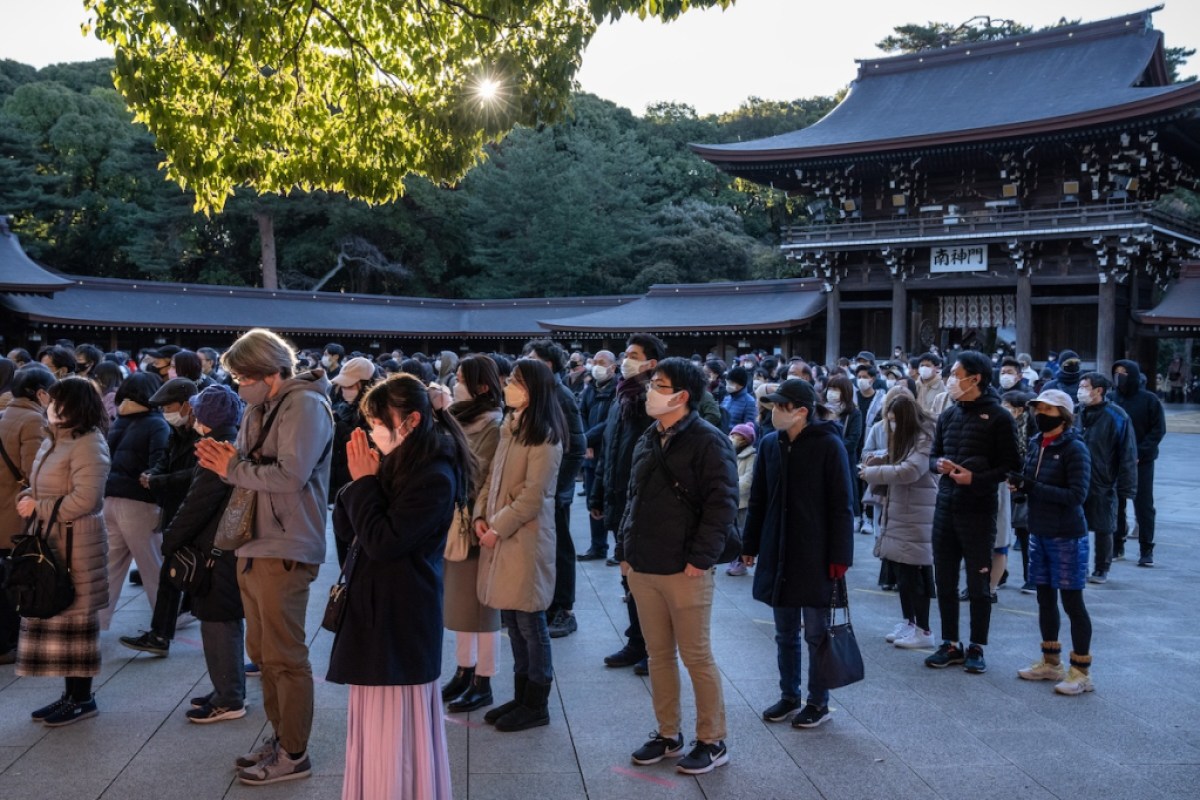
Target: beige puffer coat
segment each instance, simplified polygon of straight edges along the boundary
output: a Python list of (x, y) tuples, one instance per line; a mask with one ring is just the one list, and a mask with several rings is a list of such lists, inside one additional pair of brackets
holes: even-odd
[(66, 557), (66, 522), (73, 522), (73, 540), (71, 564), (76, 593), (76, 600), (62, 615), (95, 614), (108, 605), (107, 576), (107, 535), (101, 512), (110, 464), (107, 442), (102, 432), (94, 431), (77, 437), (60, 429), (52, 429), (37, 454), (31, 473), (31, 489), (23, 493), (35, 497), (39, 519), (48, 520), (58, 497), (64, 497), (50, 540), (56, 554)]
[(522, 445), (514, 439), (514, 419), (502, 423), (500, 441), (493, 459), (488, 482), (483, 486), (475, 505), (474, 518), (483, 517), (501, 538), (494, 548), (481, 547), (477, 586), (479, 601), (490, 608), (531, 612), (543, 611), (550, 605), (554, 590), (556, 543), (554, 515), (554, 498), (558, 471), (562, 456), (562, 444)]
[[(11, 402), (0, 417), (0, 439), (6, 452), (27, 482), (31, 472), (33, 463), (42, 442), (48, 434), (44, 413), (40, 404), (35, 401), (20, 397)], [(0, 460), (0, 549), (12, 548), (12, 537), (23, 531), (24, 521), (16, 512), (16, 502), (22, 488), (5, 463)]]

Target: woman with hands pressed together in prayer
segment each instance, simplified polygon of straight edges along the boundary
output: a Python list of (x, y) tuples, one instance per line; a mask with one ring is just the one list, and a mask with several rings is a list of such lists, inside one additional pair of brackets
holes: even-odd
[(439, 388), (427, 389), (416, 377), (402, 373), (374, 386), (360, 402), (371, 433), (355, 428), (345, 448), (351, 481), (338, 495), (334, 512), (334, 534), (351, 543), (346, 564), (348, 586), (345, 617), (333, 643), (327, 681), (350, 685), (345, 774), (342, 797), (346, 800), (450, 799), (451, 795), (449, 763), (438, 682), (442, 647), (443, 552), (456, 502), (467, 502), (473, 461), (464, 434), (448, 411), (449, 395)]

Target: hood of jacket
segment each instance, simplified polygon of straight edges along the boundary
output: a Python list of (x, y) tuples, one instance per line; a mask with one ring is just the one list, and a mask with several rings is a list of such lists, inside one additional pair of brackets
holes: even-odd
[(286, 396), (294, 392), (312, 392), (318, 394), (324, 399), (328, 398), (331, 385), (323, 368), (317, 368), (283, 381), (278, 393), (267, 402), (271, 404), (279, 402)]
[[(1132, 397), (1141, 389), (1142, 375), (1139, 365), (1133, 360), (1116, 360), (1113, 365), (1113, 381), (1117, 388), (1117, 392), (1124, 397)], [(1124, 367), (1129, 376), (1124, 382), (1117, 382), (1116, 367)]]

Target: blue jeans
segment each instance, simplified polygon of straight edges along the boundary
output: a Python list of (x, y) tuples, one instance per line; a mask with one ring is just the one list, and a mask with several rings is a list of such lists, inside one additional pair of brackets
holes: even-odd
[(800, 678), (801, 664), (801, 621), (803, 621), (803, 639), (808, 644), (810, 660), (810, 671), (807, 702), (819, 707), (828, 706), (829, 689), (814, 684), (811, 672), (812, 653), (823, 640), (827, 631), (829, 610), (825, 608), (809, 607), (775, 607), (774, 616), (781, 698), (798, 702), (801, 698)]
[(504, 609), (501, 613), (501, 623), (508, 629), (514, 663), (513, 670), (515, 674), (524, 674), (534, 683), (548, 684), (553, 681), (553, 672), (550, 641), (545, 612), (527, 612)]
[(242, 620), (213, 622), (201, 621), (201, 634), (206, 664), (214, 690), (210, 705), (226, 708), (241, 708), (244, 704), (245, 698), (244, 637)]

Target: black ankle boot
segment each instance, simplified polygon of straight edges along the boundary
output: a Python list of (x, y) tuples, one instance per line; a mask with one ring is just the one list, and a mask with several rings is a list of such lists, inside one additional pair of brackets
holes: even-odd
[(441, 695), (444, 702), (455, 699), (468, 689), (474, 676), (475, 667), (459, 667), (450, 681), (441, 688)]
[(521, 704), (496, 721), (495, 726), (497, 731), (506, 732), (518, 731), (549, 724), (548, 699), (552, 686), (551, 682), (544, 684), (529, 680)]
[(448, 709), (451, 713), (457, 713), (468, 712), (486, 706), (492, 705), (494, 701), (490, 683), (490, 676), (475, 675), (469, 688), (460, 696), (449, 704)]
[(514, 673), (514, 699), (490, 710), (484, 715), (484, 721), (489, 724), (494, 724), (507, 713), (519, 707), (524, 697), (529, 680), (527, 675)]

